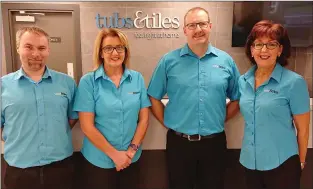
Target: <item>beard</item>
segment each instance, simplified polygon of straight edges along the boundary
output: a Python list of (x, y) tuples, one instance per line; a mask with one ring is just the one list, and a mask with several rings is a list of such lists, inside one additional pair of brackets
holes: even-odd
[(36, 71), (42, 69), (42, 68), (44, 65), (45, 64), (41, 61), (28, 61), (28, 65), (27, 63), (29, 69), (34, 70), (32, 71)]

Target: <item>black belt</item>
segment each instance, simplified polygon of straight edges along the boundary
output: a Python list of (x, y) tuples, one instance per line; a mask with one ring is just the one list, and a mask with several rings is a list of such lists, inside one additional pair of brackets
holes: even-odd
[(170, 131), (179, 136), (187, 139), (190, 141), (200, 141), (202, 139), (207, 139), (214, 138), (218, 136), (223, 135), (225, 132), (224, 131), (219, 133), (215, 133), (210, 135), (204, 136), (202, 136), (198, 134), (193, 135), (189, 135), (175, 131), (171, 129), (170, 130)]

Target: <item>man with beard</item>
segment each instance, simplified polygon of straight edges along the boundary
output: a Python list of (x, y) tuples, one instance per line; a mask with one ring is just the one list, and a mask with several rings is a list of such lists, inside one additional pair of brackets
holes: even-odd
[(37, 27), (25, 27), (18, 30), (16, 34), (16, 40), (17, 50), (22, 65), (20, 69), (1, 78), (2, 89), (1, 92), (1, 126), (4, 143), (4, 157), (6, 166), (6, 170), (4, 178), (4, 183), (7, 189), (68, 189), (72, 187), (73, 168), (72, 155), (73, 151), (71, 129), (77, 120), (78, 116), (76, 112), (72, 111), (72, 107), (76, 85), (74, 80), (65, 74), (49, 69), (45, 64), (50, 52), (49, 45), (49, 36), (45, 31)]
[[(240, 75), (235, 63), (231, 57), (226, 53), (212, 46), (209, 40), (212, 25), (207, 11), (199, 6), (191, 9), (185, 14), (184, 21), (184, 33), (187, 38), (187, 44), (183, 47), (168, 53), (161, 58), (154, 72), (148, 88), (148, 92), (152, 105), (151, 110), (154, 115), (161, 124), (168, 129), (166, 150), (170, 189), (190, 189), (195, 188), (222, 189), (224, 180), (226, 144), (226, 138), (224, 130), (224, 122), (231, 118), (238, 112), (239, 108), (238, 104), (239, 94), (237, 81)], [(166, 93), (168, 95), (169, 101), (166, 107), (160, 102)], [(226, 98), (230, 98), (230, 102), (226, 105)]]

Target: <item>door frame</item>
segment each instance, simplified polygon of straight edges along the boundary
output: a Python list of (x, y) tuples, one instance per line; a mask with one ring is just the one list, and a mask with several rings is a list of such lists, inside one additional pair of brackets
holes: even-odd
[(77, 84), (82, 75), (82, 67), (81, 44), (80, 20), (80, 8), (79, 4), (62, 4), (40, 3), (7, 3), (3, 2), (1, 4), (3, 23), (4, 48), (5, 47), (4, 51), (6, 59), (6, 70), (7, 74), (12, 72), (19, 68), (15, 68), (15, 64), (13, 63), (13, 59), (14, 53), (12, 52), (16, 50), (13, 45), (15, 42), (11, 36), (11, 32), (13, 28), (11, 21), (11, 11), (22, 10), (35, 10), (47, 12), (71, 12), (73, 17), (74, 35), (75, 60), (74, 63), (74, 72), (75, 70), (74, 77)]

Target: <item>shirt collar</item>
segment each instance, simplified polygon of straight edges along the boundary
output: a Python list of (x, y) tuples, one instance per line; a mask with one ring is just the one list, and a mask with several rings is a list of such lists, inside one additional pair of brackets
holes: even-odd
[(129, 70), (130, 69), (125, 68), (124, 71), (122, 78), (123, 80), (129, 78), (129, 82), (130, 81), (132, 80), (132, 76)]
[[(103, 77), (103, 79), (107, 79), (109, 78), (106, 74), (104, 70), (103, 65), (100, 65), (98, 69), (95, 72), (95, 80), (96, 80), (101, 77)], [(129, 78), (130, 82), (132, 80), (132, 76), (129, 70), (130, 69), (125, 68), (124, 71), (123, 75), (122, 76), (122, 80), (127, 79), (125, 78)]]
[(254, 78), (254, 74), (256, 69), (256, 65), (253, 65), (244, 75), (245, 80), (247, 80), (251, 78), (251, 77)]
[[(185, 44), (183, 48), (182, 48), (180, 52), (180, 56), (186, 55), (187, 54), (196, 56), (189, 47), (188, 44)], [(212, 43), (209, 43), (208, 48), (205, 54), (207, 55), (211, 53), (217, 56), (217, 54), (216, 49), (210, 44)]]
[[(23, 77), (28, 78), (29, 78), (24, 71), (22, 67), (17, 71), (17, 72), (15, 76), (15, 80), (18, 80)], [(46, 79), (47, 78), (52, 78), (51, 72), (49, 68), (46, 66), (45, 67), (45, 71), (42, 77), (42, 78)]]
[(101, 77), (105, 78), (106, 76), (105, 71), (104, 73), (103, 65), (100, 65), (97, 70), (96, 69), (94, 75), (95, 73), (95, 80), (96, 80), (100, 77)]
[(278, 83), (282, 80), (281, 79), (283, 68), (279, 63), (276, 63), (275, 67), (271, 75), (271, 78), (275, 79)]
[[(282, 74), (283, 68), (279, 63), (276, 63), (275, 67), (270, 77), (271, 78), (275, 79), (278, 83), (280, 82)], [(256, 69), (256, 65), (255, 65), (249, 69), (248, 72), (247, 72), (244, 74), (244, 78), (247, 80), (252, 77), (253, 78), (254, 78), (254, 74)]]

